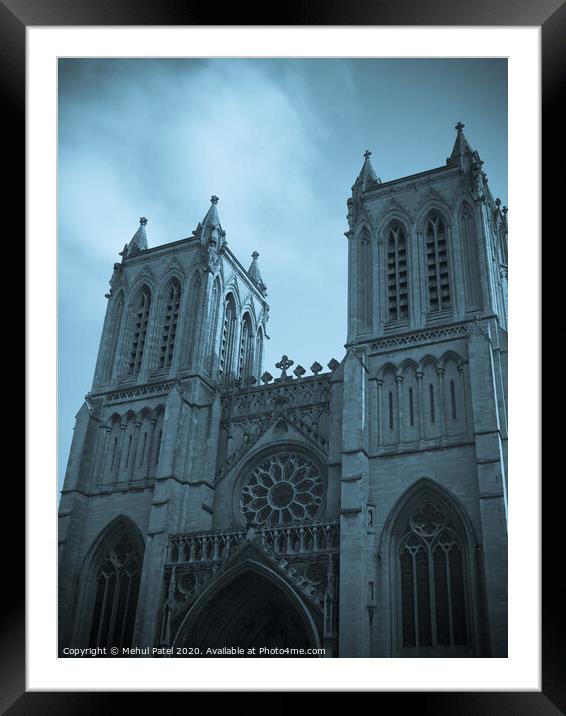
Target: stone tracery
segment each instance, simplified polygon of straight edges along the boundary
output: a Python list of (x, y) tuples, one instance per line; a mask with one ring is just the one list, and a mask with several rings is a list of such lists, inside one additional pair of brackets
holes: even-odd
[(313, 461), (299, 453), (289, 451), (272, 454), (256, 465), (244, 482), (240, 500), (240, 510), (245, 521), (263, 525), (274, 526), (300, 520), (311, 520), (315, 518), (322, 504), (324, 487), (320, 471)]

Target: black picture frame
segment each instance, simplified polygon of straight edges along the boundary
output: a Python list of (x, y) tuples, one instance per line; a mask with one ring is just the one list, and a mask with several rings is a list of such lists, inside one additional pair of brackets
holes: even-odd
[[(167, 0), (152, 3), (135, 0), (4, 0), (0, 2), (0, 84), (8, 110), (4, 112), (6, 148), (13, 153), (5, 199), (11, 215), (25, 226), (25, 98), (26, 26), (185, 25), (407, 25), (540, 26), (542, 38), (543, 185), (546, 192), (545, 207), (559, 207), (560, 182), (554, 179), (554, 167), (563, 167), (564, 150), (558, 105), (566, 73), (566, 3), (562, 0), (476, 0), (472, 3), (467, 0), (383, 0), (310, 2), (291, 0), (277, 7), (277, 16), (253, 6), (234, 3), (223, 8), (206, 4)], [(542, 690), (537, 692), (380, 692), (375, 694), (377, 709), (395, 696), (395, 707), (413, 707), (426, 714), (491, 714), (520, 716), (524, 714), (553, 715), (566, 712), (565, 644), (561, 628), (564, 587), (563, 569), (554, 561), (554, 570), (543, 559), (542, 591)], [(132, 709), (131, 699), (141, 696), (147, 709), (155, 696), (145, 693), (25, 692), (25, 600), (23, 519), (18, 536), (14, 530), (5, 550), (4, 579), (6, 602), (0, 624), (1, 661), (0, 708), (11, 716), (58, 713), (101, 714), (115, 706)], [(543, 543), (550, 555), (554, 544), (559, 544), (559, 501), (553, 495), (556, 488), (552, 483), (545, 491), (543, 502)], [(5, 504), (23, 506), (23, 480), (12, 477), (5, 481)], [(546, 215), (547, 225), (551, 222), (550, 209)]]

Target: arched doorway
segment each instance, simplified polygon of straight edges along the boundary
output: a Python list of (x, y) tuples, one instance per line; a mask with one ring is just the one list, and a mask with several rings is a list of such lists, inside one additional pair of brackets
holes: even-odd
[(203, 599), (189, 612), (174, 645), (198, 648), (201, 656), (214, 656), (219, 654), (207, 653), (207, 649), (217, 650), (223, 647), (240, 647), (246, 651), (242, 656), (264, 658), (273, 656), (280, 658), (302, 656), (297, 653), (275, 653), (268, 651), (274, 649), (311, 649), (319, 646), (315, 626), (302, 603), (268, 576), (254, 569), (241, 570), (233, 579), (224, 580), (221, 587)]

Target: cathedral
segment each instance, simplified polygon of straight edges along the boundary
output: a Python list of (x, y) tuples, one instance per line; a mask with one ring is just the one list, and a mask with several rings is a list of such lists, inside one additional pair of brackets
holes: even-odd
[(211, 656), (233, 648), (249, 656), (362, 657), (503, 657), (507, 656), (507, 211), (491, 193), (479, 153), (470, 146), (458, 122), (453, 150), (444, 163), (423, 173), (381, 181), (367, 151), (347, 202), (347, 331), (343, 358), (305, 368), (284, 354), (275, 366), (262, 365), (269, 307), (256, 251), (247, 270), (227, 243), (216, 195), (190, 237), (150, 248), (145, 217), (113, 268), (93, 383), (77, 415), (59, 511), (59, 644), (63, 649), (117, 647), (124, 654), (165, 653), (174, 656)]

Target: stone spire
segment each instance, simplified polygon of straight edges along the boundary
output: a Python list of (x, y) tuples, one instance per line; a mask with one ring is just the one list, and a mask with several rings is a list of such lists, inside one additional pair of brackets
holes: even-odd
[(132, 238), (127, 248), (128, 256), (148, 249), (148, 245), (146, 231), (145, 227), (146, 227), (148, 220), (146, 217), (140, 217), (139, 221), (140, 225), (138, 229)]
[(247, 272), (250, 278), (265, 296), (266, 288), (267, 288), (262, 279), (258, 263), (259, 254), (256, 250), (252, 254), (252, 261), (250, 266)]
[(375, 172), (371, 162), (370, 157), (372, 153), (369, 149), (364, 152), (364, 162), (358, 177), (357, 181), (362, 182), (364, 186), (369, 185), (376, 183), (381, 183), (381, 179), (378, 178)]
[(217, 206), (219, 199), (216, 195), (212, 195), (210, 200), (211, 204), (201, 224), (202, 228), (209, 226), (215, 228), (221, 226), (217, 208)]
[(210, 198), (211, 204), (205, 216), (193, 232), (193, 235), (199, 237), (203, 243), (207, 243), (212, 240), (219, 249), (225, 242), (225, 233), (222, 229), (219, 217), (217, 206), (219, 199), (215, 194)]
[(467, 151), (471, 156), (473, 152), (463, 132), (464, 125), (462, 122), (458, 122), (455, 127), (457, 134), (453, 149), (451, 154), (447, 161), (447, 165), (462, 165), (463, 157)]

